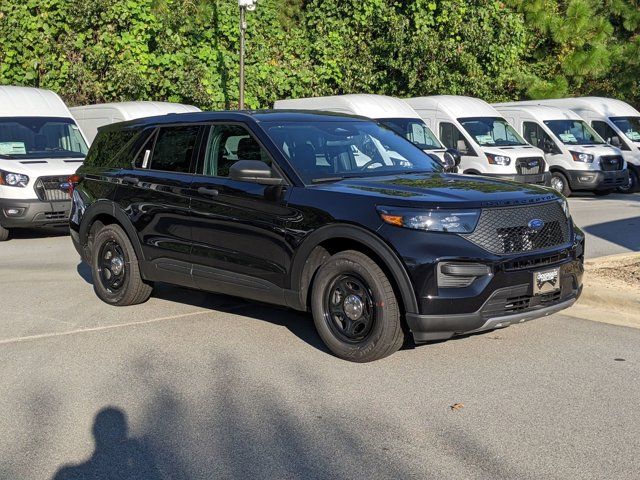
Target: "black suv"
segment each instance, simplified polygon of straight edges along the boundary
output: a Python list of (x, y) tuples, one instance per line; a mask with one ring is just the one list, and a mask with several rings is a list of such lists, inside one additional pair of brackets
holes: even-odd
[(394, 353), (409, 338), (417, 343), (502, 327), (557, 312), (573, 304), (582, 291), (584, 235), (572, 222), (565, 198), (549, 189), (479, 177), (445, 173), (436, 161), (390, 129), (366, 118), (316, 112), (261, 111), (176, 114), (115, 124), (101, 129), (74, 183), (71, 227), (73, 242), (84, 260), (91, 265), (96, 294), (108, 304), (123, 306), (146, 301), (156, 281), (243, 297), (312, 312), (317, 330), (328, 347), (339, 357), (365, 363)]

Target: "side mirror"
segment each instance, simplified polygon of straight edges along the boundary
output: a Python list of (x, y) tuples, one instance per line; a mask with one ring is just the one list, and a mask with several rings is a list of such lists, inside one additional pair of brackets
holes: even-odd
[(459, 139), (456, 144), (456, 148), (459, 153), (463, 154), (467, 153), (467, 147), (466, 143), (463, 139)]
[(272, 169), (265, 163), (258, 160), (238, 160), (229, 168), (229, 178), (233, 180), (254, 183), (264, 185), (281, 185), (284, 181), (280, 178), (276, 177), (272, 177)]
[(556, 146), (553, 141), (547, 138), (545, 138), (543, 142), (542, 148), (545, 152), (546, 153), (552, 153), (550, 154), (557, 153), (557, 151)]
[(617, 136), (613, 136), (610, 140), (609, 144), (610, 143), (613, 146), (617, 148), (620, 148), (621, 146), (621, 141), (619, 137)]
[(444, 154), (444, 158), (443, 163), (445, 172), (454, 173), (458, 171), (458, 167), (460, 163), (461, 159), (461, 155), (457, 150), (453, 149), (447, 149)]

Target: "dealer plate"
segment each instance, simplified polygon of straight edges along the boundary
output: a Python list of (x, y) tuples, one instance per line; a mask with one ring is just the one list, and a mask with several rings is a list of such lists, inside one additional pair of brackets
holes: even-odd
[(544, 294), (556, 291), (560, 289), (560, 267), (556, 268), (539, 271), (533, 273), (533, 294), (536, 295)]

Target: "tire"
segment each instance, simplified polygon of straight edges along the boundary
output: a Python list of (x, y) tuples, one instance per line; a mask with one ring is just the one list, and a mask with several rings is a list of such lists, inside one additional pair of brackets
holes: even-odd
[(618, 187), (618, 191), (622, 193), (634, 193), (640, 191), (640, 179), (636, 170), (629, 168), (629, 184), (624, 187)]
[(0, 242), (8, 240), (9, 236), (9, 230), (1, 226), (0, 227)]
[(550, 186), (555, 190), (561, 193), (566, 197), (570, 196), (572, 192), (571, 191), (569, 182), (566, 176), (563, 173), (556, 171), (551, 172)]
[(369, 256), (357, 251), (344, 251), (331, 256), (317, 272), (312, 288), (311, 303), (314, 321), (317, 331), (328, 348), (337, 356), (343, 359), (355, 362), (369, 362), (383, 358), (397, 351), (404, 343), (404, 334), (399, 306), (391, 283), (380, 267)]
[(139, 304), (145, 302), (151, 295), (153, 288), (152, 284), (143, 280), (141, 276), (137, 257), (132, 244), (125, 232), (119, 225), (112, 224), (104, 226), (98, 230), (92, 243), (91, 254), (91, 267), (94, 289), (98, 297), (106, 303), (116, 306), (126, 306)]
[(593, 194), (596, 196), (606, 196), (612, 193), (614, 191), (610, 189), (608, 190), (597, 190), (593, 191)]

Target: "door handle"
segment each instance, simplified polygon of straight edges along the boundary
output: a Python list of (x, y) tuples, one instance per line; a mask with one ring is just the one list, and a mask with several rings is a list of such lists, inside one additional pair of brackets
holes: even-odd
[(132, 185), (136, 185), (139, 183), (139, 179), (136, 177), (128, 176), (124, 176), (122, 179), (123, 183), (129, 184)]
[(220, 193), (217, 189), (204, 187), (199, 187), (197, 190), (198, 193), (202, 195), (209, 196), (216, 196)]

